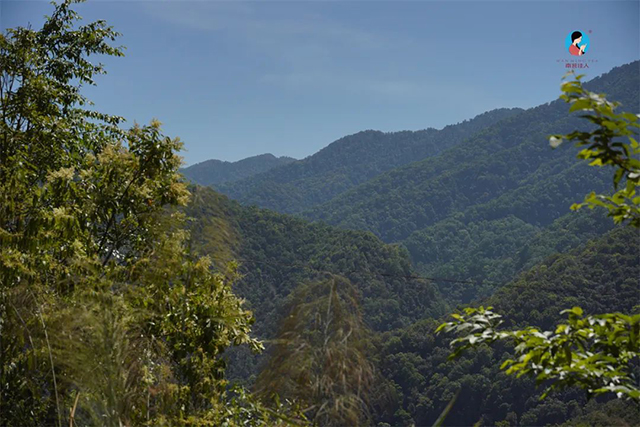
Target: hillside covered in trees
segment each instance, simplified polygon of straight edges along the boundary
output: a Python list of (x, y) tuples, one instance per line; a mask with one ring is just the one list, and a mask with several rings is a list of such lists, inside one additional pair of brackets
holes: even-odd
[[(604, 176), (575, 162), (575, 151), (568, 147), (550, 150), (547, 142), (549, 134), (573, 130), (583, 122), (577, 114), (569, 115), (564, 101), (556, 100), (502, 120), (433, 158), (411, 163), (385, 173), (304, 214), (307, 218), (322, 221), (345, 228), (370, 230), (387, 242), (397, 242), (453, 213), (476, 207), (478, 214), (490, 219), (507, 211), (533, 225), (545, 225), (569, 211), (570, 202), (585, 193), (587, 189), (599, 189), (608, 184)], [(586, 87), (598, 93), (605, 93), (622, 103), (627, 110), (639, 111), (640, 65), (638, 61), (614, 69), (588, 83)]]
[[(580, 391), (565, 392), (542, 401), (533, 381), (508, 377), (497, 368), (510, 352), (508, 348), (483, 351), (456, 361), (448, 361), (448, 340), (434, 335), (435, 328), (447, 307), (460, 302), (455, 291), (462, 293), (467, 301), (477, 300), (482, 284), (421, 279), (414, 270), (403, 247), (386, 245), (370, 233), (336, 229), (254, 207), (245, 208), (208, 188), (194, 189), (194, 201), (187, 211), (193, 219), (194, 248), (204, 253), (217, 254), (218, 248), (232, 248), (230, 252), (214, 256), (223, 265), (227, 259), (238, 259), (242, 276), (235, 289), (248, 303), (256, 317), (255, 334), (268, 342), (274, 337), (279, 323), (283, 321), (291, 292), (302, 283), (312, 283), (329, 275), (345, 278), (356, 288), (362, 307), (363, 319), (373, 334), (371, 356), (382, 377), (381, 401), (375, 402), (374, 420), (391, 425), (427, 425), (437, 417), (456, 391), (460, 388), (459, 404), (447, 425), (493, 424), (499, 422), (521, 425), (547, 425), (582, 417), (602, 417), (604, 425), (617, 422), (631, 423), (637, 414), (628, 403), (619, 408), (615, 402), (588, 403)], [(528, 243), (527, 257), (518, 268), (502, 268), (502, 283), (486, 282), (482, 302), (500, 309), (514, 324), (532, 324), (545, 328), (557, 321), (562, 308), (578, 304), (590, 312), (622, 311), (630, 312), (638, 308), (637, 278), (640, 273), (640, 246), (628, 244), (638, 239), (638, 232), (619, 228), (612, 231), (610, 222), (600, 211), (566, 214), (543, 232), (526, 234), (523, 241), (518, 234), (486, 229), (483, 233), (493, 233)], [(233, 378), (251, 383), (265, 361), (246, 352), (233, 351), (229, 360), (229, 371)], [(230, 240), (224, 245), (209, 239), (222, 233)], [(434, 234), (446, 241), (454, 237)]]
[[(561, 101), (555, 101), (501, 121), (434, 158), (412, 163), (385, 173), (304, 214), (307, 218), (319, 220), (345, 228), (368, 230), (381, 237), (383, 241), (399, 243), (407, 248), (415, 268), (427, 276), (466, 280), (468, 284), (442, 282), (439, 286), (448, 300), (468, 303), (480, 294), (489, 296), (494, 288), (513, 278), (515, 273), (555, 252), (562, 252), (602, 233), (612, 225), (600, 212), (589, 216), (570, 212), (570, 205), (590, 191), (602, 191), (610, 186), (610, 178), (603, 172), (575, 162), (575, 152), (568, 147), (563, 150), (549, 150), (544, 138), (555, 129), (571, 129), (578, 126), (581, 119), (567, 114)], [(615, 94), (626, 108), (640, 112), (640, 81), (639, 62), (614, 69), (586, 85), (596, 91)]]
[(522, 110), (516, 109), (499, 109), (487, 112), (471, 119), (439, 130), (431, 128), (419, 131), (385, 132), (369, 130), (346, 136), (332, 143), (317, 153), (304, 159), (247, 179), (216, 186), (218, 190), (243, 203), (268, 208), (284, 213), (297, 213), (327, 201), (358, 185), (386, 171), (415, 161), (433, 156), (459, 143), (476, 132), (497, 122), (504, 118), (516, 115)]
[[(427, 425), (436, 418), (454, 394), (460, 390), (455, 409), (447, 418), (447, 425), (473, 425), (479, 421), (483, 425), (555, 425), (584, 416), (586, 420), (580, 425), (635, 425), (640, 414), (636, 404), (610, 401), (607, 405), (622, 406), (607, 415), (605, 400), (587, 403), (584, 393), (574, 390), (568, 390), (540, 400), (541, 391), (532, 379), (516, 379), (501, 372), (499, 366), (511, 355), (509, 347), (484, 348), (454, 361), (446, 360), (449, 354), (448, 341), (434, 334), (437, 322), (432, 319), (425, 319), (405, 328), (383, 334), (378, 343), (381, 369), (390, 383), (393, 397), (382, 418), (391, 425)], [(545, 330), (551, 328), (560, 318), (559, 314), (565, 307), (580, 306), (588, 313), (621, 312), (626, 313), (637, 312), (640, 247), (636, 244), (639, 236), (637, 231), (618, 228), (567, 253), (553, 255), (518, 276), (482, 303), (491, 306), (505, 315), (514, 326), (533, 325)], [(589, 419), (588, 410), (600, 414)]]
[[(185, 211), (190, 218), (195, 250), (213, 257), (222, 265), (235, 259), (239, 264), (242, 277), (236, 286), (239, 294), (248, 299), (257, 319), (256, 331), (274, 328), (277, 321), (279, 304), (298, 284), (328, 273), (345, 277), (358, 288), (366, 321), (373, 329), (381, 331), (401, 327), (422, 316), (442, 314), (442, 308), (433, 284), (410, 278), (416, 275), (405, 250), (399, 246), (385, 244), (369, 232), (343, 230), (320, 224), (309, 223), (301, 219), (253, 207), (247, 208), (207, 188), (192, 188), (193, 199)], [(228, 235), (229, 241), (222, 245), (216, 240), (221, 233)], [(230, 251), (218, 254), (222, 247)]]

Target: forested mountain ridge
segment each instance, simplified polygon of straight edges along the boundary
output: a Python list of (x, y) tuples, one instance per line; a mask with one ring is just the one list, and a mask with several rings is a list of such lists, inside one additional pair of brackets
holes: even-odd
[(234, 162), (223, 161), (214, 159), (204, 161), (181, 169), (182, 174), (193, 183), (208, 186), (222, 184), (227, 182), (236, 181), (247, 178), (279, 166), (287, 164), (297, 160), (293, 158), (284, 156), (277, 157), (272, 154), (268, 153), (247, 158)]
[[(245, 207), (207, 187), (191, 186), (192, 200), (186, 209), (193, 238), (192, 248), (197, 253), (211, 257), (220, 271), (225, 271), (227, 262), (238, 261), (241, 277), (233, 289), (245, 300), (257, 319), (252, 332), (261, 339), (272, 339), (284, 314), (282, 310), (290, 293), (302, 284), (336, 275), (350, 281), (357, 288), (364, 319), (373, 331), (383, 331), (403, 327), (421, 318), (443, 315), (445, 306), (434, 285), (417, 277), (405, 249), (397, 245), (386, 245), (369, 232), (344, 230), (256, 207)], [(232, 362), (229, 366), (229, 377), (245, 380), (257, 372), (258, 359), (246, 350), (231, 351)]]
[[(551, 150), (548, 143), (548, 136), (553, 133), (569, 132), (582, 125), (581, 119), (575, 115), (568, 115), (565, 102), (554, 101), (502, 120), (435, 157), (405, 165), (384, 173), (303, 214), (307, 218), (322, 221), (345, 228), (370, 230), (387, 242), (401, 241), (414, 232), (434, 224), (455, 212), (492, 201), (510, 191), (517, 196), (519, 187), (534, 186), (541, 180), (553, 181), (553, 176), (564, 173), (568, 169), (576, 166), (574, 149), (567, 147)], [(586, 84), (590, 90), (607, 93), (611, 99), (619, 100), (627, 111), (639, 111), (640, 62), (637, 61), (614, 69)], [(592, 172), (586, 178), (590, 181), (574, 180), (572, 185), (559, 184), (558, 195), (563, 198), (574, 197), (578, 200), (583, 197), (582, 188), (598, 188), (603, 182), (603, 176)], [(541, 224), (548, 223), (554, 219), (553, 215), (543, 215), (535, 220)], [(556, 217), (568, 211), (569, 205), (562, 205)], [(550, 201), (558, 201), (557, 196)]]
[(397, 245), (387, 245), (369, 232), (344, 230), (255, 207), (246, 207), (206, 187), (192, 186), (193, 199), (185, 211), (190, 218), (195, 250), (211, 256), (221, 268), (227, 261), (236, 260), (240, 265), (241, 280), (236, 286), (240, 295), (248, 300), (258, 319), (255, 330), (259, 334), (272, 328), (277, 314), (278, 303), (298, 284), (323, 274), (329, 273), (343, 276), (353, 282), (361, 292), (361, 302), (366, 319), (373, 330), (386, 330), (403, 326), (419, 318), (441, 313), (443, 309), (434, 286), (421, 280), (405, 279), (416, 275), (405, 249)]
[[(613, 224), (600, 212), (570, 212), (569, 205), (580, 200), (590, 191), (604, 191), (610, 187), (610, 178), (605, 172), (576, 161), (574, 149), (552, 150), (548, 143), (548, 135), (559, 129), (570, 130), (581, 127), (577, 119), (567, 115), (567, 108), (563, 103), (553, 102), (535, 108), (495, 125), (435, 158), (410, 164), (383, 174), (304, 215), (347, 228), (371, 230), (387, 241), (400, 243), (408, 249), (414, 266), (420, 273), (430, 277), (443, 277), (467, 282), (436, 281), (444, 298), (452, 304), (467, 303), (480, 296), (486, 296), (514, 277), (517, 272), (527, 268), (554, 252), (564, 252), (611, 229)], [(612, 93), (611, 99), (620, 99), (627, 109), (638, 109), (638, 61), (615, 69), (590, 83), (599, 90)]]
[(369, 130), (346, 136), (332, 143), (315, 154), (304, 159), (243, 180), (216, 186), (219, 191), (247, 205), (253, 204), (285, 213), (297, 213), (325, 202), (359, 184), (366, 181), (387, 170), (421, 159), (435, 155), (483, 129), (503, 119), (519, 114), (522, 110), (516, 108), (510, 109), (504, 108), (490, 111), (454, 125), (447, 126), (440, 130), (431, 128), (419, 131), (385, 132)]
[(583, 165), (576, 164), (559, 174), (509, 192), (487, 203), (474, 206), (461, 212), (456, 212), (432, 225), (413, 233), (401, 242), (409, 251), (414, 267), (423, 275), (468, 280), (468, 284), (437, 282), (444, 297), (451, 303), (468, 303), (480, 296), (488, 296), (496, 289), (514, 277), (516, 273), (531, 266), (550, 254), (566, 251), (613, 228), (612, 222), (603, 212), (597, 211), (572, 212), (567, 208), (590, 190), (607, 188), (605, 175), (596, 176)]
[[(533, 379), (508, 376), (498, 368), (511, 352), (507, 346), (499, 345), (468, 352), (459, 359), (452, 361), (446, 360), (450, 352), (447, 338), (433, 334), (437, 323), (434, 319), (424, 319), (407, 328), (385, 333), (378, 340), (379, 365), (393, 390), (391, 402), (378, 416), (390, 425), (431, 425), (459, 388), (460, 394), (446, 420), (446, 425), (473, 425), (479, 421), (484, 425), (554, 425), (575, 418), (588, 419), (584, 425), (634, 425), (638, 418), (638, 409), (634, 404), (621, 401), (609, 403), (620, 406), (611, 414), (595, 401), (586, 406), (585, 393), (574, 389), (554, 394), (543, 400), (538, 399), (541, 393)], [(522, 274), (483, 303), (502, 313), (509, 324), (518, 326), (530, 325), (549, 330), (561, 318), (560, 311), (576, 305), (583, 307), (588, 314), (619, 311), (625, 313), (637, 312), (640, 301), (638, 290), (640, 273), (638, 231), (625, 228), (617, 228), (565, 254), (554, 254)], [(592, 421), (590, 412), (597, 412)]]

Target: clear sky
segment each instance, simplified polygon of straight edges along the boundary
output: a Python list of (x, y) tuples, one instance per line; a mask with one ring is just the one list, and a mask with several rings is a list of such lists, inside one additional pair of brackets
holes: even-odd
[[(573, 30), (590, 31), (591, 47), (584, 59), (596, 60), (585, 73), (591, 78), (617, 66), (640, 58), (640, 1), (597, 1), (563, 2), (522, 1), (424, 2), (344, 1), (107, 1), (92, 0), (76, 7), (85, 20), (105, 19), (123, 34), (118, 43), (127, 47), (125, 58), (105, 58), (108, 74), (98, 78), (98, 86), (86, 92), (100, 110), (143, 123), (155, 117), (163, 121), (166, 134), (182, 137), (186, 147), (185, 158), (187, 165), (211, 158), (233, 161), (266, 152), (304, 158), (342, 136), (367, 129), (389, 131), (446, 126), (498, 107), (531, 107), (557, 98), (564, 65), (558, 59), (572, 59), (564, 47), (565, 36)], [(39, 26), (51, 7), (46, 1), (0, 0), (2, 28), (22, 25)]]

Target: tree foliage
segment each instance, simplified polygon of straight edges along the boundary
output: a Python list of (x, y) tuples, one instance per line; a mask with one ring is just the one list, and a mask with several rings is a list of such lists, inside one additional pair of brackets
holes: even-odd
[(512, 331), (499, 331), (502, 316), (493, 312), (491, 307), (465, 308), (464, 314), (452, 314), (456, 322), (442, 324), (438, 329), (465, 336), (454, 339), (451, 344), (454, 348), (451, 358), (458, 357), (464, 350), (483, 344), (491, 344), (500, 340), (512, 341), (517, 359), (506, 359), (500, 367), (510, 374), (535, 376), (537, 383), (551, 382), (543, 396), (554, 390), (565, 387), (576, 386), (583, 388), (591, 395), (614, 392), (618, 397), (626, 396), (640, 401), (640, 390), (631, 368), (632, 364), (640, 355), (640, 315), (627, 316), (620, 313), (615, 313), (592, 316), (583, 316), (583, 310), (578, 306), (560, 313), (569, 315), (565, 323), (560, 323), (554, 331), (542, 331), (534, 327)]
[(103, 73), (102, 66), (90, 63), (92, 55), (122, 55), (122, 50), (109, 45), (118, 35), (102, 21), (80, 26), (80, 17), (72, 10), (73, 0), (57, 4), (41, 29), (15, 28), (0, 36), (0, 298), (0, 425), (29, 425), (96, 424), (107, 425), (273, 425), (297, 422), (284, 403), (273, 410), (241, 389), (231, 389), (224, 378), (225, 364), (221, 354), (230, 346), (244, 344), (259, 352), (261, 344), (249, 335), (253, 318), (231, 289), (234, 274), (213, 273), (208, 258), (191, 255), (183, 214), (174, 209), (187, 203), (190, 195), (178, 172), (180, 141), (162, 135), (159, 122), (121, 129), (122, 119), (86, 109), (90, 103), (81, 93), (82, 86), (94, 84), (94, 76)]
[(605, 94), (597, 94), (584, 88), (581, 81), (581, 75), (577, 75), (574, 80), (563, 83), (561, 99), (571, 104), (570, 112), (582, 112), (582, 116), (597, 126), (593, 131), (575, 131), (566, 135), (555, 135), (550, 138), (550, 145), (555, 148), (560, 145), (564, 139), (574, 143), (578, 147), (585, 147), (578, 153), (578, 158), (590, 161), (589, 165), (603, 167), (610, 166), (614, 168), (613, 185), (616, 192), (612, 195), (605, 195), (592, 192), (586, 196), (583, 203), (573, 205), (571, 209), (578, 209), (583, 206), (607, 208), (615, 223), (627, 222), (632, 226), (640, 229), (640, 196), (636, 196), (636, 191), (640, 183), (640, 161), (637, 157), (640, 153), (640, 146), (637, 140), (640, 123), (640, 115), (629, 112), (616, 113), (616, 109), (622, 104), (606, 100)]
[(311, 283), (297, 288), (290, 298), (291, 312), (284, 319), (271, 351), (269, 360), (257, 379), (256, 387), (262, 394), (279, 393), (303, 404), (304, 411), (315, 426), (355, 426), (366, 422), (370, 414), (369, 401), (374, 384), (374, 370), (366, 351), (370, 337), (359, 312), (356, 291), (347, 280), (333, 276), (319, 282)]
[[(576, 307), (561, 312), (569, 315), (567, 322), (559, 324), (554, 331), (543, 332), (533, 327), (511, 331), (498, 331), (502, 316), (482, 307), (465, 309), (465, 315), (453, 314), (454, 321), (442, 323), (437, 330), (464, 335), (451, 341), (454, 357), (459, 356), (462, 350), (501, 340), (513, 340), (518, 360), (508, 359), (501, 366), (508, 374), (533, 375), (538, 382), (551, 381), (550, 390), (571, 386), (577, 386), (586, 390), (588, 394), (614, 393), (618, 396), (640, 400), (640, 394), (633, 368), (640, 355), (640, 315), (629, 316), (618, 312), (584, 317), (582, 308)], [(577, 147), (588, 146), (579, 152), (578, 158), (590, 160), (590, 166), (612, 166), (615, 170), (613, 180), (615, 192), (612, 196), (591, 194), (586, 197), (585, 204), (592, 208), (599, 206), (607, 208), (615, 223), (626, 222), (635, 229), (640, 228), (639, 214), (640, 198), (635, 196), (640, 177), (638, 173), (640, 164), (633, 156), (639, 153), (636, 139), (639, 115), (630, 113), (615, 113), (614, 109), (621, 104), (607, 101), (606, 97), (584, 89), (580, 81), (581, 76), (576, 76), (574, 81), (562, 83), (562, 99), (571, 104), (570, 112), (579, 111), (588, 112), (582, 116), (597, 126), (592, 132), (575, 131), (566, 135), (555, 135), (550, 138), (550, 145), (555, 148), (565, 139), (576, 142)], [(617, 188), (622, 181), (626, 185), (621, 189)], [(574, 205), (575, 210), (583, 205)]]

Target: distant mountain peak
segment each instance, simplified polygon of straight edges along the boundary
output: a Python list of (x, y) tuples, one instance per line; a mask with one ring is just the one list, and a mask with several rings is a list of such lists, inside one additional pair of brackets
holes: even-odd
[(216, 185), (248, 178), (252, 176), (289, 163), (297, 160), (286, 156), (278, 157), (270, 153), (265, 153), (259, 155), (253, 156), (233, 162), (211, 159), (200, 162), (182, 169), (181, 171), (186, 178), (195, 183), (207, 186)]

